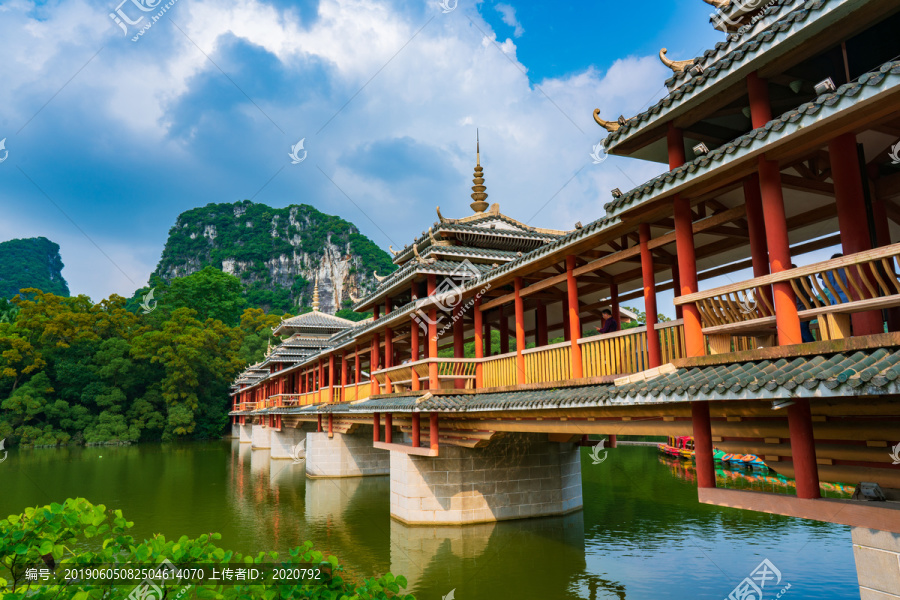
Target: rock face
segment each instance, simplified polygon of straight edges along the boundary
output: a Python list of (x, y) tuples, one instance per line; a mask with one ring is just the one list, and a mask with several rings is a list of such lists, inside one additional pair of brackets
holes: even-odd
[(232, 204), (211, 204), (182, 213), (171, 230), (155, 274), (167, 280), (188, 275), (210, 265), (237, 276), (247, 288), (247, 296), (251, 305), (297, 312), (298, 308), (311, 305), (314, 282), (318, 277), (320, 310), (332, 314), (349, 303), (351, 294), (358, 298), (376, 287), (373, 270), (385, 275), (395, 268), (387, 254), (359, 232), (354, 225), (338, 217), (323, 214), (309, 205), (291, 205), (281, 209), (246, 201)]
[(44, 237), (23, 239), (15, 239), (0, 243), (0, 298), (11, 298), (24, 288), (37, 288), (45, 292), (68, 297), (69, 293), (67, 283), (61, 273), (63, 266), (58, 245)]

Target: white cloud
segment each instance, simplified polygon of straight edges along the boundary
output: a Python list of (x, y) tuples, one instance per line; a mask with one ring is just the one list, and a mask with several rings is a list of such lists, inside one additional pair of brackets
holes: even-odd
[(521, 24), (517, 19), (514, 7), (504, 3), (499, 3), (494, 7), (501, 15), (502, 21), (507, 25), (514, 28), (514, 36), (518, 38), (522, 36), (525, 30)]

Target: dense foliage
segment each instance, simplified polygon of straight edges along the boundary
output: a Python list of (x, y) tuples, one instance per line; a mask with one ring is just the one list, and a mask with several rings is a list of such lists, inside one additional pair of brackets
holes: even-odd
[(69, 290), (66, 282), (61, 273), (63, 265), (57, 244), (43, 237), (24, 239), (15, 239), (0, 243), (0, 298), (11, 298), (23, 288), (38, 288), (62, 296), (69, 296)]
[(231, 272), (238, 276), (246, 289), (245, 296), (250, 306), (294, 312), (301, 306), (311, 306), (314, 283), (310, 274), (324, 258), (328, 244), (341, 254), (337, 260), (350, 259), (350, 273), (364, 289), (371, 285), (371, 272), (377, 271), (384, 275), (396, 269), (388, 254), (359, 232), (354, 225), (338, 217), (325, 214), (306, 204), (275, 208), (245, 200), (234, 203), (210, 204), (182, 213), (172, 228), (154, 276), (169, 279), (210, 266)]
[[(152, 585), (160, 587), (164, 598), (254, 599), (369, 600), (415, 600), (412, 596), (399, 593), (407, 584), (405, 577), (395, 577), (390, 573), (355, 584), (344, 580), (338, 558), (313, 550), (311, 541), (291, 550), (288, 555), (280, 558), (276, 552), (260, 552), (257, 556), (245, 555), (216, 546), (212, 541), (222, 539), (219, 533), (204, 534), (194, 539), (183, 536), (177, 540), (168, 540), (159, 533), (149, 540), (138, 541), (127, 532), (134, 524), (125, 519), (121, 510), (107, 510), (104, 505), (94, 505), (81, 497), (30, 509), (0, 521), (0, 598), (39, 600), (59, 599), (84, 600), (93, 599), (158, 598), (157, 594), (141, 593)], [(331, 573), (330, 581), (311, 584), (242, 583), (233, 585), (154, 581), (146, 584), (92, 583), (83, 579), (66, 583), (63, 579), (65, 570), (112, 564), (127, 568), (143, 567), (185, 569), (202, 564), (224, 569), (264, 565), (316, 565)], [(56, 579), (28, 579), (28, 569), (46, 569), (59, 575)]]
[(68, 298), (28, 288), (13, 300), (16, 310), (7, 309), (13, 319), (0, 322), (0, 436), (10, 444), (44, 445), (218, 437), (228, 424), (228, 387), (242, 368), (262, 357), (271, 339), (271, 330), (282, 318), (255, 308), (244, 309), (241, 285), (235, 277), (210, 268), (154, 288), (154, 298), (131, 308), (124, 298), (115, 295), (94, 305), (86, 295)]

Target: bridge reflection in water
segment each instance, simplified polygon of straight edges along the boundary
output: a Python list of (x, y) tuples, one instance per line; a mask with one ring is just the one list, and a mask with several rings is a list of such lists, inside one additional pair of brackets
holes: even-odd
[[(765, 557), (781, 568), (797, 598), (859, 598), (847, 527), (697, 504), (694, 466), (690, 461), (662, 459), (652, 447), (623, 447), (609, 450), (609, 459), (594, 466), (586, 448), (581, 455), (585, 509), (563, 516), (455, 526), (408, 526), (390, 517), (388, 476), (308, 479), (304, 464), (268, 458), (267, 450), (252, 450), (234, 441), (231, 445), (230, 503), (242, 531), (253, 532), (240, 550), (274, 549), (280, 551), (309, 539), (322, 551), (339, 557), (349, 577), (358, 580), (389, 571), (407, 577), (408, 591), (421, 599), (442, 598), (455, 589), (457, 598), (469, 600), (549, 598), (567, 600), (682, 598), (688, 589), (695, 598), (722, 598)], [(787, 478), (737, 469), (719, 469), (719, 486), (791, 493)]]

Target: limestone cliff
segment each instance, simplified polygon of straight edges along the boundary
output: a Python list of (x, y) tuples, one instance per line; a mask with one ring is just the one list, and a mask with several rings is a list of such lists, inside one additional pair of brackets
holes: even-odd
[(247, 290), (247, 297), (251, 305), (294, 312), (311, 304), (314, 280), (319, 277), (320, 310), (333, 314), (350, 300), (350, 294), (358, 298), (376, 287), (373, 270), (385, 275), (395, 268), (387, 254), (359, 232), (354, 225), (338, 217), (326, 215), (306, 204), (275, 208), (245, 200), (231, 204), (211, 204), (182, 213), (171, 230), (155, 274), (167, 280), (188, 275), (210, 265), (240, 278)]

